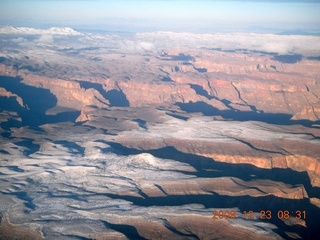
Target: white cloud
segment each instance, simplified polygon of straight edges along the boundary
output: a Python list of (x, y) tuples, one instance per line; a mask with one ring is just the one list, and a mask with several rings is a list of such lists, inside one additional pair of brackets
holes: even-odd
[(54, 41), (54, 37), (55, 36), (51, 35), (44, 34), (43, 36), (42, 34), (38, 40), (39, 43), (53, 43)]
[(140, 49), (147, 51), (151, 51), (155, 49), (155, 47), (153, 43), (147, 42), (141, 42), (137, 44), (137, 48)]
[(150, 42), (141, 42), (139, 41), (137, 42), (129, 40), (126, 40), (119, 42), (119, 50), (125, 53), (143, 53), (149, 51), (153, 51), (155, 48), (154, 44)]
[(265, 34), (235, 33), (202, 34), (165, 32), (154, 32), (152, 33), (142, 33), (136, 34), (136, 38), (141, 41), (153, 42), (158, 48), (178, 48), (191, 50), (190, 48), (194, 49), (205, 48), (221, 48), (226, 50), (243, 49), (271, 52), (275, 52), (281, 54), (286, 54), (293, 53), (311, 56), (320, 56), (320, 37), (316, 36), (288, 35)]

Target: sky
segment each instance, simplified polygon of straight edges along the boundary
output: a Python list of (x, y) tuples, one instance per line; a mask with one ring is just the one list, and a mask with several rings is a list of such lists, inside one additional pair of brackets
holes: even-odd
[(311, 31), (320, 29), (320, 0), (258, 0), (254, 1), (242, 0), (226, 0), (222, 1), (216, 0), (0, 0), (0, 25), (8, 25), (30, 27), (68, 26), (73, 28), (115, 30), (156, 30), (206, 31), (215, 30), (236, 31), (253, 30), (257, 31), (296, 30), (306, 30)]

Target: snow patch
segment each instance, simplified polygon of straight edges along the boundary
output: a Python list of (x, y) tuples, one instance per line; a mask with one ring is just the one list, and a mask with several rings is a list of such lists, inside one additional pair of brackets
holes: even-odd
[(76, 31), (71, 28), (67, 27), (61, 28), (57, 27), (53, 27), (49, 29), (37, 29), (33, 28), (19, 27), (6, 26), (0, 28), (0, 34), (21, 34), (40, 35), (83, 35), (83, 34)]

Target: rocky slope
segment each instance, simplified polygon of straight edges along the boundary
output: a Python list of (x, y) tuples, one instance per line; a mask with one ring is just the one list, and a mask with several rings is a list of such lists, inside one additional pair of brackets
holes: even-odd
[[(246, 36), (234, 34), (232, 41), (224, 35), (201, 35), (166, 33), (148, 33), (131, 36), (79, 34), (71, 29), (56, 29), (46, 30), (1, 28), (0, 85), (0, 210), (1, 215), (0, 238), (49, 239), (241, 239), (311, 239), (319, 235), (317, 221), (320, 209), (319, 120), (320, 114), (319, 61), (310, 58), (310, 53), (319, 53), (316, 37), (246, 35), (248, 43), (264, 38), (268, 42), (281, 40), (288, 43), (289, 52), (269, 52), (262, 46), (254, 48), (241, 43), (241, 48), (231, 48), (233, 43)], [(233, 212), (237, 217), (213, 219), (214, 211)], [(290, 212), (288, 219), (280, 219), (278, 214), (286, 210)], [(263, 211), (272, 211), (273, 218), (261, 217)], [(303, 48), (302, 40), (308, 42), (308, 48)], [(248, 217), (249, 210), (254, 213)]]
[[(76, 108), (80, 110), (87, 105), (94, 105), (101, 107), (110, 105), (111, 91), (119, 91), (132, 107), (152, 104), (170, 106), (174, 104), (203, 103), (212, 106), (212, 110), (245, 111), (253, 113), (263, 113), (286, 114), (294, 120), (304, 119), (314, 121), (319, 121), (319, 97), (320, 91), (318, 86), (319, 74), (316, 70), (320, 67), (319, 62), (305, 59), (295, 63), (287, 63), (279, 62), (273, 55), (251, 52), (223, 52), (216, 50), (204, 50), (192, 51), (184, 49), (178, 50), (167, 50), (160, 53), (152, 52), (146, 54), (131, 54), (123, 56), (123, 52), (102, 55), (96, 63), (90, 56), (91, 52), (101, 53), (93, 48), (95, 50), (82, 52), (78, 50), (76, 57), (67, 50), (50, 50), (47, 55), (51, 59), (48, 63), (37, 51), (27, 59), (10, 56), (4, 57), (0, 69), (2, 75), (15, 77), (20, 76), (25, 84), (48, 89), (57, 97), (59, 106)], [(80, 62), (79, 54), (85, 55)], [(39, 52), (44, 46), (38, 46)], [(62, 60), (67, 64), (59, 64)], [(290, 59), (290, 54), (285, 56)]]

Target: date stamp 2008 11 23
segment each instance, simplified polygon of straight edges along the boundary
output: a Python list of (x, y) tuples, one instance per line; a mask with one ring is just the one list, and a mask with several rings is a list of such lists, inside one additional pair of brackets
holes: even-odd
[(284, 210), (278, 210), (277, 212), (273, 212), (270, 210), (262, 210), (258, 212), (255, 212), (251, 210), (245, 211), (239, 214), (237, 211), (233, 210), (214, 210), (212, 211), (213, 215), (212, 219), (216, 220), (217, 219), (234, 219), (238, 218), (251, 219), (264, 219), (269, 220), (275, 217), (279, 219), (286, 219), (293, 218), (305, 220), (307, 215), (305, 210), (298, 210), (294, 211)]

